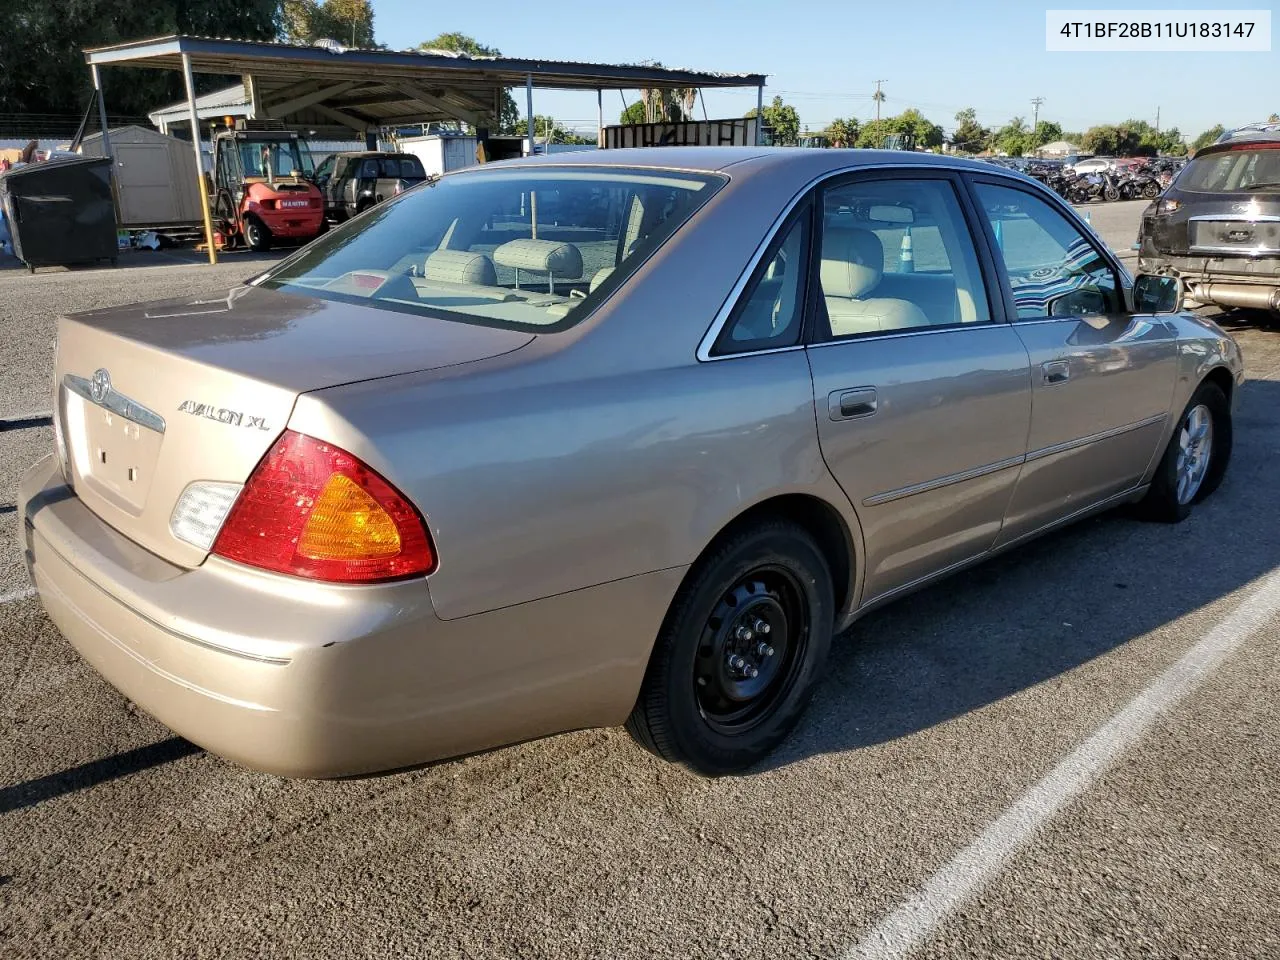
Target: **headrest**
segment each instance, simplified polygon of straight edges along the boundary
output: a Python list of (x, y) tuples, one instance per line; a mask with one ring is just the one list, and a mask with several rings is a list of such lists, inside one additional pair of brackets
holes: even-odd
[(459, 283), (493, 286), (497, 281), (494, 264), (485, 254), (477, 252), (440, 249), (429, 254), (424, 261), (424, 278), (438, 282)]
[(835, 228), (827, 225), (823, 234), (820, 277), (824, 295), (832, 297), (857, 298), (872, 290), (878, 284), (883, 272), (883, 247), (878, 237), (868, 230), (856, 228)]
[(494, 263), (517, 269), (549, 273), (560, 278), (575, 279), (581, 276), (583, 265), (581, 253), (574, 244), (551, 240), (529, 239), (516, 239), (498, 246), (493, 252)]

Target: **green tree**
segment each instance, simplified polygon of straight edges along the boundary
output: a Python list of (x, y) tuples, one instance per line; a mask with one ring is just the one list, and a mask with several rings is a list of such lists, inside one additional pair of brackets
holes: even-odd
[(1021, 156), (1033, 147), (1033, 133), (1029, 130), (1024, 117), (1014, 117), (1008, 123), (993, 134), (992, 141), (996, 149), (1012, 157)]
[(361, 48), (372, 48), (376, 46), (374, 35), (374, 16), (371, 0), (282, 0), (281, 5), (284, 37), (291, 43), (310, 44), (320, 39), (332, 39), (345, 46)]
[[(420, 44), (418, 49), (427, 50), (446, 50), (466, 54), (473, 57), (498, 57), (502, 55), (498, 49), (482, 44), (471, 36), (457, 32), (446, 32)], [(526, 126), (510, 90), (505, 90), (502, 102), (500, 114), (496, 119), (496, 132), (507, 134), (515, 134), (517, 125)]]
[(991, 137), (991, 132), (976, 120), (976, 111), (972, 108), (965, 108), (954, 115), (957, 125), (954, 131), (952, 139), (953, 144), (958, 151), (972, 154), (981, 152), (987, 147)]
[(911, 136), (917, 148), (935, 148), (941, 145), (943, 138), (942, 128), (928, 120), (918, 110), (911, 108), (898, 115), (870, 121), (861, 125), (857, 139), (857, 146), (874, 149), (883, 148), (887, 137), (901, 135)]
[(1062, 139), (1063, 135), (1061, 126), (1055, 122), (1042, 120), (1038, 122), (1031, 136), (1032, 150), (1047, 144)]
[[(187, 0), (101, 0), (53, 3), (48, 0), (12, 0), (5, 8), (5, 23), (0, 32), (0, 113), (66, 115), (75, 126), (93, 90), (82, 50), (148, 37), (182, 34), (202, 36), (231, 36), (253, 40), (274, 40), (280, 27), (280, 0), (208, 0), (198, 3)], [(113, 67), (102, 71), (107, 108), (110, 115), (137, 117), (184, 96), (181, 74), (173, 71)], [(199, 93), (227, 85), (228, 77), (197, 77)]]
[(647, 109), (645, 102), (642, 100), (639, 100), (627, 106), (625, 110), (620, 114), (619, 122), (624, 125), (631, 124), (641, 124), (646, 123)]
[[(794, 107), (785, 103), (780, 96), (775, 95), (771, 103), (763, 108), (763, 123), (773, 130), (773, 143), (777, 145), (794, 145), (798, 140), (800, 128), (800, 119)], [(757, 109), (753, 108), (743, 115), (748, 118), (756, 117)]]
[(1198, 150), (1213, 143), (1226, 132), (1222, 124), (1216, 124), (1196, 137), (1192, 144), (1193, 150)]
[(859, 131), (859, 120), (852, 118), (833, 120), (822, 133), (833, 147), (840, 148), (853, 147), (857, 142)]

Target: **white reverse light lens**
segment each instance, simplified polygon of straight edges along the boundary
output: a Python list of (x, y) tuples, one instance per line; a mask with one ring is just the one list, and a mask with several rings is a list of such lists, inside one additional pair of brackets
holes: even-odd
[(211, 548), (226, 517), (242, 488), (243, 484), (211, 481), (198, 481), (188, 485), (181, 495), (171, 515), (170, 530), (176, 538), (204, 550)]

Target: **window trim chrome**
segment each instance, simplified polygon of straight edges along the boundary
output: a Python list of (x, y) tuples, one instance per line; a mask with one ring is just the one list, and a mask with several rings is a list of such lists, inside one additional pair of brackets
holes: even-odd
[[(873, 334), (854, 338), (744, 351), (714, 356), (711, 351), (765, 254), (796, 207), (816, 189), (828, 181), (866, 172), (889, 171), (925, 174), (935, 171), (964, 175), (988, 176), (1026, 186), (1054, 197), (1058, 196), (1033, 179), (1007, 173), (995, 167), (991, 171), (975, 169), (967, 164), (945, 163), (910, 164), (880, 162), (842, 167), (824, 172), (808, 181), (785, 206), (768, 229), (700, 341), (695, 354), (698, 362), (715, 362), (772, 353), (877, 339), (881, 336)], [(978, 327), (1007, 327), (1011, 321), (994, 319), (982, 324), (940, 326), (913, 332), (917, 334)], [(906, 336), (912, 333), (885, 333), (884, 337)], [(981, 264), (982, 257), (975, 240), (975, 252)], [(1068, 211), (1083, 225), (1083, 220), (1068, 207)], [(1105, 251), (1104, 256), (1110, 264), (1115, 265)]]

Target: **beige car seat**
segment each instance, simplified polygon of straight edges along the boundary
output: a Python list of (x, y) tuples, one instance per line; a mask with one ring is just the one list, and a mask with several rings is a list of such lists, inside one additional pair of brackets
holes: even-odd
[(873, 293), (883, 274), (884, 253), (882, 243), (875, 234), (865, 229), (828, 227), (824, 230), (820, 277), (833, 336), (843, 336), (860, 333), (929, 326), (929, 319), (914, 303), (899, 299), (866, 297)]

